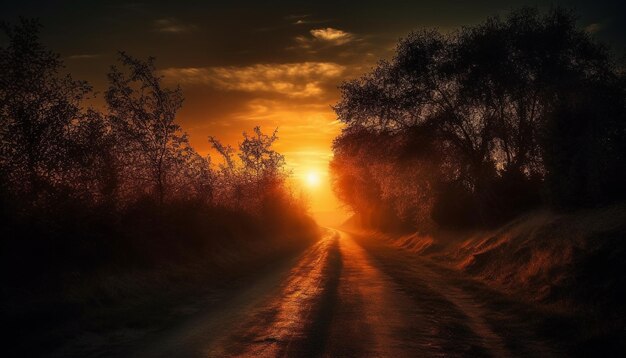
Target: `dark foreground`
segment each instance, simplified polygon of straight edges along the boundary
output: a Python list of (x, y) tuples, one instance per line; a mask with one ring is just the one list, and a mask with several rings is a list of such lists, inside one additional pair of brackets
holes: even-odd
[(425, 261), (366, 237), (332, 230), (319, 242), (291, 261), (277, 263), (276, 269), (261, 275), (253, 284), (201, 300), (187, 320), (122, 344), (110, 343), (95, 351), (90, 344), (70, 344), (56, 355), (63, 356), (196, 357), (254, 356), (259, 357), (306, 357), (311, 356), (342, 357), (483, 356), (505, 357), (510, 356), (568, 356), (576, 353), (574, 344), (569, 342), (575, 327), (570, 320), (511, 300), (455, 272)]

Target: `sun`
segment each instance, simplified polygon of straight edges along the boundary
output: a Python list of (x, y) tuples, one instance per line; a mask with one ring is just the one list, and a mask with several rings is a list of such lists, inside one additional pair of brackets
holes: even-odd
[(313, 188), (319, 186), (320, 182), (320, 174), (314, 171), (310, 171), (306, 174), (305, 179), (305, 181), (306, 185)]

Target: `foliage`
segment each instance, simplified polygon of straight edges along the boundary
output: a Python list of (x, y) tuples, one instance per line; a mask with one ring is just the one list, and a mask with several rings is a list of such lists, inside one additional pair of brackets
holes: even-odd
[(355, 212), (362, 213), (381, 205), (393, 208), (394, 216), (424, 229), (436, 224), (451, 226), (497, 223), (540, 203), (543, 196), (556, 206), (598, 205), (626, 198), (621, 182), (625, 180), (624, 145), (626, 138), (624, 82), (606, 48), (593, 40), (587, 32), (576, 28), (574, 15), (556, 8), (543, 15), (534, 9), (526, 8), (512, 12), (505, 18), (491, 18), (483, 23), (447, 34), (431, 31), (414, 32), (401, 40), (392, 61), (381, 61), (377, 67), (359, 79), (346, 82), (340, 86), (342, 97), (334, 108), (340, 120), (346, 124), (343, 134), (334, 142), (335, 159), (333, 165), (337, 192)]
[(223, 162), (216, 173), (216, 188), (221, 188), (218, 194), (218, 202), (229, 203), (235, 208), (251, 212), (260, 212), (262, 204), (276, 191), (281, 191), (286, 185), (287, 173), (284, 169), (285, 161), (283, 156), (271, 148), (274, 142), (278, 139), (276, 129), (270, 136), (262, 133), (260, 127), (255, 127), (253, 136), (243, 132), (244, 139), (239, 145), (238, 162), (234, 157), (234, 151), (232, 147), (223, 145), (218, 139), (210, 136), (209, 141), (217, 152), (222, 156)]
[[(69, 75), (61, 75), (62, 64), (58, 55), (45, 49), (38, 41), (37, 33), (39, 29), (38, 22), (22, 19), (14, 28), (2, 24), (2, 30), (8, 38), (9, 44), (0, 50), (0, 169), (5, 191), (28, 197), (30, 201), (44, 200), (43, 193), (53, 194), (63, 191), (65, 184), (72, 181), (74, 175), (80, 174), (69, 169), (76, 166), (81, 158), (74, 156), (74, 145), (91, 130), (97, 130), (94, 126), (89, 124), (93, 118), (81, 108), (81, 102), (92, 90), (85, 82), (73, 80)], [(75, 126), (75, 120), (82, 120), (86, 125)]]
[(184, 101), (181, 88), (164, 88), (153, 58), (141, 60), (119, 52), (119, 67), (113, 66), (108, 76), (109, 86), (105, 93), (106, 112), (84, 107), (85, 100), (94, 96), (90, 86), (63, 73), (63, 64), (59, 56), (43, 47), (38, 38), (40, 27), (36, 21), (21, 19), (16, 26), (3, 25), (2, 30), (8, 39), (8, 46), (0, 48), (0, 233), (2, 243), (3, 283), (8, 287), (53, 285), (61, 278), (79, 271), (83, 273), (108, 268), (126, 269), (138, 266), (151, 266), (211, 258), (219, 250), (258, 247), (263, 243), (270, 249), (292, 245), (315, 234), (315, 225), (307, 215), (302, 202), (292, 196), (287, 185), (284, 158), (271, 147), (278, 138), (275, 130), (269, 137), (256, 127), (253, 135), (244, 134), (238, 158), (233, 158), (232, 150), (211, 136), (212, 143), (227, 162), (217, 167), (193, 149), (178, 123), (177, 113)]

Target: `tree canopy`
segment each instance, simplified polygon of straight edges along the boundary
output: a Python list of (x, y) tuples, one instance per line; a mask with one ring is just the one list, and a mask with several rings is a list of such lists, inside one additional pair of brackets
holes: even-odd
[[(398, 192), (390, 204), (399, 214), (407, 211), (398, 207), (432, 205), (430, 210), (412, 210), (429, 213), (421, 221), (481, 222), (501, 218), (538, 203), (543, 198), (557, 205), (595, 205), (624, 197), (625, 190), (617, 182), (624, 179), (625, 128), (624, 79), (609, 50), (576, 25), (576, 19), (570, 12), (556, 8), (543, 14), (530, 7), (509, 13), (505, 18), (493, 17), (478, 25), (443, 34), (436, 31), (417, 31), (400, 40), (393, 59), (382, 62), (363, 77), (341, 84), (341, 100), (334, 107), (339, 119), (348, 126), (334, 144), (336, 158), (333, 165), (338, 195), (345, 197), (349, 189), (341, 182), (355, 180), (346, 178), (357, 170), (364, 185), (382, 188), (386, 185), (370, 173), (385, 169), (375, 168), (377, 161), (392, 163), (399, 182), (410, 182), (413, 187), (427, 188), (402, 200), (411, 191), (403, 185), (393, 185), (390, 190)], [(347, 148), (371, 146), (373, 136), (381, 149), (361, 150), (359, 159), (344, 154)], [(405, 165), (413, 167), (412, 176), (396, 172)], [(385, 190), (379, 191), (377, 199), (386, 201)], [(427, 170), (430, 174), (414, 177), (413, 173)], [(363, 205), (347, 201), (356, 211)], [(387, 153), (381, 148), (398, 148)], [(460, 211), (458, 203), (467, 208)]]

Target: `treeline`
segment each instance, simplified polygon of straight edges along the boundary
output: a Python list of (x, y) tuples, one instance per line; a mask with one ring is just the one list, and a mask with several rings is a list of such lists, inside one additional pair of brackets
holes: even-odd
[(278, 244), (279, 240), (295, 240), (294, 233), (302, 238), (313, 235), (314, 225), (301, 202), (293, 197), (288, 188), (283, 156), (271, 149), (277, 134), (265, 135), (256, 127), (253, 134), (245, 134), (237, 151), (213, 138), (209, 140), (223, 157), (223, 163), (218, 165), (195, 151), (177, 122), (176, 114), (184, 102), (181, 89), (164, 88), (152, 58), (144, 61), (120, 52), (119, 62), (108, 74), (109, 86), (104, 95), (106, 108), (100, 111), (85, 105), (95, 94), (89, 85), (66, 74), (60, 56), (44, 47), (39, 40), (40, 26), (37, 21), (22, 19), (15, 26), (1, 25), (7, 41), (0, 51), (0, 227), (3, 282), (29, 282), (29, 278), (45, 280), (65, 272), (87, 272), (105, 267), (149, 267), (206, 258), (207, 254), (252, 243)]
[(608, 48), (595, 41), (589, 33), (576, 27), (576, 18), (565, 9), (553, 9), (543, 15), (532, 7), (510, 12), (506, 18), (490, 18), (481, 24), (445, 34), (435, 31), (414, 32), (399, 42), (393, 60), (380, 62), (370, 73), (340, 86), (342, 97), (334, 109), (346, 127), (334, 143), (334, 159), (331, 164), (336, 194), (368, 224), (383, 228), (402, 228), (428, 231), (438, 227), (459, 228), (499, 224), (526, 210), (542, 205), (567, 209), (605, 205), (626, 199), (626, 78)]

